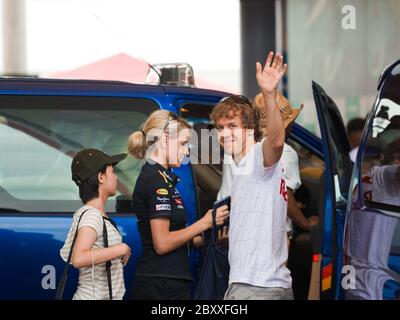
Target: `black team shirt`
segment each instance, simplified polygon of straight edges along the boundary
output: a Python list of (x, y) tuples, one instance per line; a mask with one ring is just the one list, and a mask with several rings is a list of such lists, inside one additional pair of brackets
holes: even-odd
[(181, 279), (192, 280), (189, 265), (188, 248), (187, 244), (179, 248), (164, 255), (158, 255), (155, 250), (152, 239), (150, 223), (150, 219), (170, 219), (170, 231), (176, 231), (185, 228), (186, 220), (186, 215), (184, 205), (181, 197), (175, 185), (179, 182), (179, 177), (169, 170), (167, 170), (158, 163), (151, 164), (147, 161), (143, 166), (137, 180), (133, 194), (133, 208), (138, 220), (138, 228), (140, 233), (143, 249), (142, 254), (139, 260), (136, 271), (136, 276), (154, 276)]

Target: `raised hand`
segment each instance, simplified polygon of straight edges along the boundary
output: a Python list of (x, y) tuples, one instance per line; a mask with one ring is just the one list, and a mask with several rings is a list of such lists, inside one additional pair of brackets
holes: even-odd
[(264, 94), (273, 94), (276, 90), (278, 86), (279, 82), (285, 73), (287, 69), (287, 64), (283, 64), (283, 57), (280, 53), (276, 53), (276, 54), (273, 60), (274, 52), (271, 51), (268, 56), (265, 64), (263, 68), (260, 62), (256, 62), (256, 77), (260, 90)]

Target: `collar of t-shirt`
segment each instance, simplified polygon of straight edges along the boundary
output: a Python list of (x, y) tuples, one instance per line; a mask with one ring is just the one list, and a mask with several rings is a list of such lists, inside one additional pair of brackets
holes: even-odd
[(82, 213), (83, 212), (87, 210), (94, 210), (98, 212), (104, 220), (106, 220), (111, 223), (111, 225), (115, 228), (118, 233), (120, 233), (119, 229), (115, 221), (111, 218), (102, 214), (100, 210), (90, 205), (86, 205), (80, 209)]
[(176, 186), (176, 185), (179, 181), (179, 177), (171, 171), (167, 169), (166, 169), (160, 164), (156, 162), (152, 161), (147, 161), (145, 165), (149, 167), (152, 170), (156, 172), (163, 178), (166, 183), (172, 186)]
[(255, 147), (258, 143), (262, 143), (262, 141), (260, 142), (256, 142), (250, 149), (241, 159), (238, 164), (236, 163), (231, 155), (225, 153), (224, 156), (224, 165), (229, 165), (231, 169), (233, 174), (235, 174), (242, 170), (245, 170), (250, 163), (248, 163), (249, 159), (255, 160), (253, 156), (252, 156), (254, 153)]

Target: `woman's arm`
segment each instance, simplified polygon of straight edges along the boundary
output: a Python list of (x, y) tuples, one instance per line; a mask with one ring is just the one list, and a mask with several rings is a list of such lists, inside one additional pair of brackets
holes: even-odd
[[(156, 218), (150, 220), (152, 238), (155, 250), (157, 254), (162, 255), (166, 254), (183, 246), (189, 241), (211, 227), (212, 225), (212, 210), (209, 210), (201, 219), (186, 228), (176, 231), (169, 231), (170, 225), (170, 219), (166, 218)], [(217, 209), (216, 216), (216, 221), (217, 225), (221, 225), (228, 216), (229, 215), (228, 206), (224, 205)]]
[[(77, 237), (75, 245), (73, 251), (71, 262), (75, 268), (90, 267), (92, 264), (92, 255), (91, 250), (97, 238), (97, 233), (92, 227), (84, 226), (79, 228)], [(122, 243), (106, 248), (99, 248), (93, 249), (94, 264), (99, 264), (111, 260), (129, 255), (131, 251), (128, 245)]]

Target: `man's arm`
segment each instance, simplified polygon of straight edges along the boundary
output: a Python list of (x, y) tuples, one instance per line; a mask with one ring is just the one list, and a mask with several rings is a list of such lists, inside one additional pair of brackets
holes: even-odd
[(297, 205), (293, 192), (290, 188), (287, 188), (288, 200), (288, 210), (287, 214), (289, 218), (291, 218), (294, 223), (302, 229), (305, 230), (309, 231), (313, 225), (319, 224), (318, 223), (318, 217), (314, 216), (311, 217), (307, 219), (304, 215), (303, 213)]
[(256, 64), (256, 78), (261, 92), (264, 98), (266, 111), (266, 132), (267, 136), (263, 143), (263, 147), (264, 167), (269, 167), (276, 163), (280, 158), (282, 154), (285, 137), (285, 130), (281, 115), (276, 102), (276, 96), (278, 84), (285, 73), (287, 69), (287, 64), (283, 64), (283, 58), (281, 54), (277, 53), (273, 59), (273, 52), (270, 52), (264, 67), (258, 62)]

